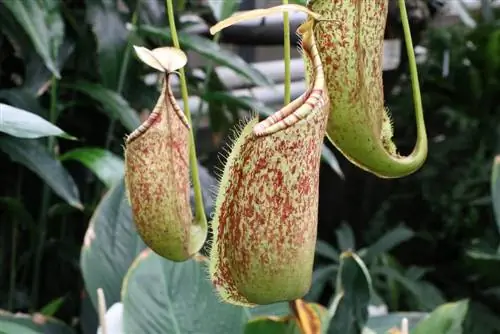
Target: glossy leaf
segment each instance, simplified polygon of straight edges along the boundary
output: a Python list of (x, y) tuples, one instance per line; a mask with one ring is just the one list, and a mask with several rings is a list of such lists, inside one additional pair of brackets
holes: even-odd
[(149, 250), (145, 250), (136, 260), (131, 267), (125, 279), (122, 292), (122, 301), (124, 305), (124, 326), (126, 334), (146, 333), (152, 331), (165, 334), (174, 333), (197, 333), (202, 334), (225, 333), (240, 333), (246, 321), (245, 309), (221, 302), (214, 292), (201, 259), (197, 258), (178, 263), (167, 260)]
[(223, 1), (217, 0), (207, 0), (208, 4), (211, 9), (214, 16), (218, 21), (220, 21), (232, 15), (238, 8), (238, 7), (242, 0), (227, 0)]
[(108, 89), (116, 90), (118, 84), (122, 62), (124, 61), (124, 51), (127, 41), (128, 32), (125, 26), (125, 22), (118, 11), (118, 7), (112, 2), (104, 0), (89, 1), (86, 5), (86, 19), (92, 27), (97, 43), (98, 64), (103, 84)]
[(365, 254), (361, 255), (361, 251), (360, 254), (364, 261), (369, 262), (378, 256), (391, 250), (395, 247), (404, 242), (412, 238), (415, 234), (412, 230), (407, 227), (402, 225), (395, 228), (391, 230), (385, 234), (379, 239), (374, 243), (367, 248)]
[(31, 112), (0, 103), (0, 131), (19, 138), (27, 138), (31, 139), (49, 136), (57, 136), (70, 139), (75, 139), (61, 129), (43, 118)]
[(138, 115), (135, 110), (133, 110), (125, 99), (120, 95), (113, 91), (106, 88), (102, 85), (83, 81), (78, 81), (74, 83), (65, 83), (64, 86), (68, 88), (73, 89), (82, 93), (95, 100), (101, 104), (104, 111), (108, 114), (110, 118), (117, 118), (126, 129), (131, 132), (137, 128), (141, 123)]
[(15, 87), (16, 88), (4, 89), (0, 90), (0, 102), (4, 102), (9, 105), (21, 109), (28, 110), (33, 113), (46, 119), (48, 114), (44, 108), (42, 108), (35, 94), (34, 94), (25, 88), (21, 88)]
[(498, 268), (500, 265), (500, 253), (491, 253), (478, 250), (466, 250), (466, 262), (472, 269), (474, 273), (481, 275), (481, 281), (485, 282), (489, 285), (496, 285), (500, 280), (500, 272), (497, 270), (492, 270), (492, 268)]
[(88, 168), (109, 188), (121, 180), (124, 174), (124, 162), (122, 158), (111, 152), (104, 149), (87, 147), (88, 148), (79, 148), (65, 153), (64, 155), (60, 156), (60, 161), (75, 160), (80, 162)]
[(422, 312), (397, 312), (395, 313), (390, 313), (386, 315), (370, 317), (367, 322), (366, 327), (373, 331), (377, 334), (393, 333), (389, 330), (400, 329), (402, 321), (405, 317), (408, 321), (410, 331), (423, 319), (428, 316), (428, 313)]
[(411, 334), (427, 334), (431, 333), (448, 334), (469, 334), (462, 331), (462, 325), (464, 322), (468, 309), (468, 300), (462, 300), (454, 303), (447, 303), (438, 307), (425, 319), (419, 323), (417, 325), (411, 332)]
[[(289, 326), (289, 317), (277, 318), (279, 317), (262, 317), (251, 320), (247, 323), (245, 327), (244, 334), (300, 334), (300, 332), (294, 332)], [(298, 329), (298, 327), (295, 328)]]
[(86, 289), (92, 301), (93, 305), (97, 310), (97, 288), (103, 288), (107, 304), (111, 305), (120, 300), (120, 292), (123, 279), (130, 266), (138, 254), (146, 247), (138, 235), (132, 219), (131, 210), (127, 200), (123, 178), (109, 190), (98, 205), (90, 221), (85, 237), (81, 254), (80, 262)]
[(337, 276), (336, 293), (332, 303), (329, 308), (329, 313), (331, 318), (328, 330), (328, 334), (357, 334), (364, 328), (368, 318), (368, 306), (370, 302), (372, 293), (372, 287), (371, 278), (366, 267), (357, 254), (350, 252), (344, 252), (341, 256), (339, 271)]
[(499, 178), (500, 172), (500, 155), (496, 156), (493, 162), (491, 176), (491, 187), (490, 185), (492, 202), (495, 219), (497, 226), (497, 230), (500, 231), (500, 176)]
[(60, 162), (52, 157), (44, 146), (40, 144), (37, 140), (31, 139), (23, 139), (5, 136), (0, 138), (0, 149), (8, 155), (14, 161), (23, 165), (39, 176), (52, 190), (69, 204), (74, 207), (79, 209), (83, 209), (83, 205), (80, 201), (79, 191), (72, 177), (64, 168)]
[(46, 305), (40, 310), (40, 313), (46, 316), (52, 316), (60, 309), (64, 302), (66, 298), (64, 297), (60, 297), (50, 302)]
[(325, 241), (321, 240), (317, 240), (316, 245), (316, 255), (319, 255), (334, 262), (338, 262), (340, 257), (338, 251), (331, 245)]
[(349, 225), (344, 222), (335, 232), (338, 246), (341, 251), (345, 251), (354, 250), (356, 247), (355, 239), (354, 234), (352, 229)]
[[(206, 38), (195, 35), (183, 33), (179, 33), (179, 38), (180, 46), (184, 51), (192, 50), (220, 65), (225, 66), (242, 75), (256, 85), (273, 85), (272, 81), (259, 71), (254, 68), (240, 57), (236, 54), (222, 47), (218, 44)], [(147, 25), (143, 25), (137, 28), (139, 33), (147, 36), (161, 38), (167, 43), (171, 43), (171, 35), (169, 29), (163, 29)]]
[(444, 298), (439, 294), (435, 294), (432, 290), (430, 295), (425, 293), (426, 289), (425, 284), (423, 285), (419, 282), (406, 277), (393, 268), (391, 267), (377, 267), (372, 269), (371, 270), (371, 274), (375, 276), (382, 275), (389, 280), (393, 280), (399, 284), (407, 291), (412, 295), (414, 302), (418, 304), (421, 309), (427, 310), (431, 310), (440, 304), (444, 302)]
[(63, 40), (64, 32), (64, 24), (59, 7), (61, 2), (54, 0), (46, 0), (44, 1), (3, 1), (2, 6), (9, 10), (11, 14), (19, 23), (29, 37), (34, 47), (45, 63), (47, 67), (56, 77), (61, 78), (57, 64), (58, 50)]
[(74, 330), (61, 321), (38, 313), (31, 315), (18, 313), (14, 314), (6, 311), (0, 310), (0, 334), (44, 334), (48, 333), (53, 334), (75, 334)]

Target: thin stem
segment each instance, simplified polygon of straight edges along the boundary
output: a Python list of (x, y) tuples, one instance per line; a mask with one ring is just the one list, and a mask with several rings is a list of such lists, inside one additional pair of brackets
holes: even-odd
[[(284, 83), (285, 87), (284, 96), (284, 105), (290, 104), (291, 99), (291, 72), (290, 65), (291, 59), (290, 36), (290, 32), (289, 13), (284, 11), (283, 16), (284, 42), (284, 54), (285, 70)], [(288, 0), (281, 0), (284, 5), (288, 4)]]
[[(47, 216), (51, 195), (50, 189), (47, 184), (44, 184), (42, 192), (42, 201), (39, 219), (38, 230), (38, 237), (36, 249), (32, 286), (32, 304), (31, 306), (33, 312), (37, 308), (39, 289), (40, 271), (47, 231)], [(50, 111), (49, 109), (49, 120), (52, 124), (56, 121), (57, 111), (57, 78), (53, 75), (51, 82)], [(49, 137), (47, 146), (50, 153), (52, 154), (55, 141), (55, 137)]]
[[(132, 42), (130, 38), (128, 38), (123, 60), (121, 64), (117, 87), (117, 93), (120, 94), (122, 93), (125, 81), (130, 59), (132, 47)], [(107, 132), (105, 146), (106, 149), (109, 149), (116, 125), (117, 119), (116, 117), (113, 117), (110, 122)], [(136, 6), (135, 10), (132, 17), (132, 25), (136, 27), (138, 19), (138, 14), (142, 0), (138, 0)]]
[[(403, 28), (404, 36), (407, 52), (410, 73), (412, 86), (413, 98), (416, 118), (416, 122), (417, 126), (424, 124), (423, 110), (418, 73), (411, 34), (407, 12), (405, 2), (404, 0), (399, 0), (400, 14)], [(419, 135), (419, 136), (426, 137), (425, 128), (426, 127), (421, 126), (416, 130), (420, 132)]]
[[(9, 287), (8, 308), (10, 311), (14, 311), (14, 299), (16, 287), (17, 269), (17, 249), (18, 229), (19, 221), (17, 216), (12, 222), (11, 241), (11, 251), (10, 268)], [(16, 188), (16, 196), (18, 200), (20, 200), (22, 191), (23, 175), (23, 170), (20, 166), (18, 169), (18, 176)]]
[[(194, 136), (194, 130), (192, 124), (191, 115), (189, 107), (188, 98), (187, 84), (184, 70), (182, 67), (179, 71), (180, 76), (181, 90), (184, 107), (184, 111), (191, 127), (190, 136), (190, 166), (194, 191), (195, 207), (195, 223), (199, 224), (201, 228), (206, 229), (207, 227), (207, 221), (204, 208), (200, 182), (199, 178), (197, 157)], [(167, 14), (174, 47), (180, 49), (180, 46), (176, 28), (172, 0), (166, 0)]]

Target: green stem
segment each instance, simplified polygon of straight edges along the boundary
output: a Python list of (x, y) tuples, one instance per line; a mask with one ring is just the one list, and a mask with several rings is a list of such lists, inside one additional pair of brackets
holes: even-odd
[[(32, 303), (31, 307), (33, 312), (36, 309), (38, 301), (40, 274), (41, 263), (43, 258), (43, 253), (45, 245), (47, 230), (47, 216), (51, 195), (50, 189), (47, 184), (44, 184), (42, 192), (42, 200), (37, 233), (38, 233), (38, 237), (35, 255), (35, 259), (32, 286)], [(51, 123), (55, 123), (57, 112), (57, 78), (53, 75), (51, 82), (51, 92), (50, 101), (49, 120)], [(52, 154), (55, 141), (55, 137), (49, 137), (47, 147), (50, 154)]]
[[(417, 125), (424, 125), (423, 109), (421, 97), (420, 87), (417, 68), (413, 45), (409, 23), (405, 2), (404, 0), (399, 0), (400, 14), (403, 28), (404, 36), (407, 52), (410, 73), (412, 86), (413, 98)], [(425, 137), (425, 127), (421, 126), (416, 130), (420, 132), (424, 131), (424, 133), (420, 133), (419, 136)]]
[[(12, 222), (11, 241), (11, 254), (10, 267), (9, 288), (8, 307), (9, 311), (14, 311), (14, 301), (16, 288), (17, 274), (17, 245), (18, 231), (19, 221), (17, 216)], [(23, 178), (23, 170), (20, 166), (18, 169), (18, 178), (16, 188), (16, 196), (19, 201), (21, 199)]]
[[(290, 64), (291, 60), (290, 39), (290, 32), (289, 13), (284, 11), (283, 18), (284, 40), (284, 52), (285, 72), (284, 83), (285, 87), (284, 96), (284, 105), (290, 104), (291, 99), (291, 75)], [(283, 5), (288, 4), (288, 0), (282, 0)]]
[[(184, 111), (191, 127), (190, 136), (190, 166), (194, 191), (195, 207), (195, 223), (205, 230), (207, 229), (207, 221), (204, 208), (200, 182), (199, 178), (197, 158), (194, 136), (194, 130), (192, 126), (191, 114), (189, 109), (187, 85), (184, 69), (182, 67), (179, 71), (180, 76), (181, 90), (184, 107)], [(167, 14), (174, 47), (180, 49), (180, 46), (176, 28), (172, 0), (166, 0)]]
[[(123, 60), (121, 64), (120, 70), (117, 87), (117, 93), (120, 94), (122, 93), (125, 81), (130, 59), (132, 48), (132, 42), (130, 38), (128, 38), (126, 47), (124, 52), (124, 56)], [(117, 121), (117, 117), (113, 117), (108, 128), (105, 145), (105, 149), (109, 149), (116, 125)], [(138, 18), (138, 14), (142, 0), (138, 0), (136, 6), (135, 10), (132, 17), (132, 25), (135, 27), (137, 24)]]

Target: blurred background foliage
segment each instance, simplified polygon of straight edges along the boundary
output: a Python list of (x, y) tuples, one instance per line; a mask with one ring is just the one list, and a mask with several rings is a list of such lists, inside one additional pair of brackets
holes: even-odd
[[(6, 133), (0, 133), (0, 230), (0, 308), (12, 312), (41, 312), (75, 326), (82, 313), (82, 299), (85, 294), (80, 265), (80, 252), (90, 218), (105, 192), (120, 181), (123, 174), (123, 138), (146, 118), (158, 96), (158, 81), (154, 74), (135, 58), (130, 45), (142, 45), (151, 48), (171, 44), (171, 37), (166, 23), (163, 0), (39, 0), (27, 1), (5, 0), (0, 3), (0, 102), (39, 115), (75, 138), (22, 138)], [(467, 298), (471, 299), (465, 333), (470, 333), (481, 323), (480, 333), (500, 333), (500, 186), (495, 179), (500, 145), (500, 16), (484, 0), (482, 9), (472, 14), (462, 13), (462, 22), (440, 26), (436, 1), (408, 1), (416, 42), (426, 48), (426, 56), (419, 66), (422, 94), (429, 137), (429, 156), (423, 168), (412, 176), (396, 180), (381, 180), (352, 166), (326, 140), (320, 178), (320, 214), (317, 253), (313, 286), (305, 299), (327, 305), (335, 292), (334, 278), (338, 270), (340, 252), (355, 249), (370, 270), (376, 294), (370, 304), (394, 311), (430, 311), (444, 302)], [(249, 86), (272, 87), (276, 82), (250, 64), (245, 55), (230, 46), (240, 44), (252, 49), (249, 39), (258, 40), (258, 35), (235, 33), (212, 37), (206, 32), (193, 34), (193, 14), (209, 25), (245, 6), (237, 1), (198, 1), (176, 0), (176, 8), (181, 45), (195, 61), (186, 66), (190, 95), (199, 97), (192, 106), (207, 214), (212, 213), (214, 185), (222, 163), (220, 152), (236, 124), (251, 110), (267, 115), (276, 107), (261, 102), (258, 96), (235, 96), (214, 67), (227, 67)], [(384, 73), (386, 100), (396, 127), (395, 140), (402, 153), (407, 153), (414, 145), (415, 135), (411, 90), (403, 56), (399, 68)], [(390, 13), (387, 37), (400, 36), (398, 16)], [(273, 38), (270, 34), (259, 41), (268, 46)]]

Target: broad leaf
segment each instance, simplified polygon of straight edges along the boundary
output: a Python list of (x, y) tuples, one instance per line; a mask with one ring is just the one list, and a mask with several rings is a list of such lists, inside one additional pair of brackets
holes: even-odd
[(333, 246), (322, 240), (317, 240), (316, 245), (316, 255), (319, 255), (334, 262), (338, 262), (339, 260), (339, 254), (338, 252)]
[(75, 160), (80, 162), (88, 168), (109, 188), (121, 180), (124, 174), (124, 162), (122, 158), (115, 154), (104, 149), (87, 147), (88, 148), (80, 148), (67, 152), (59, 158), (62, 161), (71, 160)]
[(98, 52), (99, 68), (103, 84), (108, 89), (116, 90), (118, 85), (121, 65), (123, 61), (123, 56), (127, 41), (128, 32), (125, 26), (125, 22), (120, 16), (117, 5), (113, 2), (105, 0), (90, 1), (86, 3), (86, 19), (90, 24), (96, 38), (98, 47), (97, 54)]
[(48, 114), (44, 108), (42, 108), (35, 94), (28, 90), (29, 89), (14, 87), (16, 88), (4, 89), (0, 90), (0, 101), (5, 103), (9, 105), (20, 109), (29, 110), (30, 112), (42, 117), (47, 118), (47, 114)]
[(31, 139), (23, 139), (6, 136), (0, 137), (0, 149), (8, 155), (14, 161), (23, 165), (38, 175), (41, 179), (45, 181), (52, 190), (69, 204), (74, 207), (79, 209), (83, 209), (78, 189), (72, 177), (64, 168), (60, 162), (52, 157), (44, 146), (40, 144), (37, 140)]
[(138, 235), (132, 219), (131, 209), (127, 201), (125, 186), (122, 179), (107, 192), (97, 207), (90, 221), (85, 237), (80, 260), (85, 286), (95, 308), (97, 309), (97, 289), (102, 287), (108, 306), (120, 301), (120, 292), (124, 276), (137, 255), (146, 247)]
[[(192, 50), (220, 65), (225, 66), (245, 77), (252, 83), (258, 85), (273, 85), (272, 81), (259, 71), (246, 62), (236, 54), (222, 47), (218, 44), (206, 38), (195, 35), (180, 32), (179, 34), (179, 41), (180, 45), (183, 50)], [(167, 43), (171, 43), (172, 41), (170, 30), (146, 25), (137, 27), (139, 33), (146, 36), (155, 37), (162, 39)]]
[(390, 313), (386, 315), (370, 317), (367, 322), (366, 327), (378, 334), (392, 333), (391, 330), (400, 329), (403, 320), (405, 317), (408, 321), (409, 327), (410, 330), (414, 328), (421, 320), (428, 316), (428, 313), (420, 312), (398, 312), (394, 313)]
[(444, 304), (435, 309), (428, 317), (419, 323), (417, 325), (411, 332), (411, 334), (427, 334), (431, 333), (448, 334), (469, 334), (467, 333), (463, 333), (462, 328), (468, 309), (468, 300), (462, 300), (457, 302)]
[(491, 178), (491, 194), (493, 208), (495, 219), (497, 225), (497, 229), (500, 233), (500, 176), (499, 178), (500, 170), (500, 155), (495, 157), (492, 167)]
[(391, 250), (395, 247), (404, 242), (412, 238), (415, 233), (410, 229), (405, 226), (398, 226), (387, 233), (366, 249), (366, 253), (363, 255), (360, 254), (365, 262), (369, 262), (378, 256)]
[(83, 81), (76, 81), (78, 82), (64, 84), (64, 86), (82, 93), (99, 102), (102, 106), (105, 112), (109, 115), (111, 119), (117, 118), (127, 130), (131, 132), (137, 128), (141, 123), (138, 114), (131, 108), (126, 100), (120, 95), (113, 91), (106, 88), (102, 85)]
[(145, 250), (136, 260), (131, 267), (125, 279), (122, 292), (122, 301), (124, 305), (124, 322), (125, 333), (132, 334), (151, 332), (156, 332), (165, 334), (174, 333), (197, 333), (202, 334), (225, 333), (241, 333), (246, 321), (245, 313), (243, 308), (221, 302), (215, 294), (211, 283), (207, 278), (207, 269), (202, 259), (198, 257), (182, 262), (172, 262), (163, 258), (149, 250)]
[(356, 248), (355, 239), (354, 234), (351, 227), (347, 224), (344, 222), (335, 232), (338, 246), (340, 250), (344, 252), (344, 251), (355, 250)]
[(413, 301), (417, 303), (421, 309), (426, 310), (431, 310), (444, 301), (443, 297), (434, 290), (430, 290), (423, 281), (422, 285), (419, 281), (411, 280), (410, 278), (406, 277), (393, 268), (391, 267), (376, 267), (371, 269), (371, 273), (373, 276), (378, 275), (383, 275), (385, 279), (392, 280), (396, 281), (398, 283), (413, 296)]
[(0, 310), (0, 334), (43, 334), (47, 333), (54, 334), (75, 334), (75, 332), (68, 326), (62, 322), (53, 318), (45, 316), (41, 314), (28, 315), (26, 314), (14, 314), (6, 311)]
[(71, 139), (75, 139), (72, 137), (58, 127), (41, 117), (31, 112), (16, 108), (12, 106), (0, 103), (0, 131), (16, 137), (33, 139), (48, 136), (57, 136)]
[(59, 8), (60, 2), (56, 0), (46, 0), (44, 1), (3, 1), (2, 6), (9, 10), (12, 16), (19, 22), (26, 33), (30, 38), (33, 45), (37, 52), (44, 61), (47, 67), (56, 77), (61, 78), (57, 64), (57, 56), (59, 48), (63, 40), (64, 32), (64, 23)]
[(371, 278), (366, 267), (362, 261), (355, 253), (349, 252), (344, 252), (341, 256), (340, 268), (337, 276), (336, 293), (332, 303), (329, 308), (329, 313), (331, 318), (328, 330), (328, 334), (355, 334), (360, 333), (365, 326), (368, 319), (368, 306), (370, 302), (372, 293), (372, 287)]
[(242, 0), (227, 0), (223, 1), (217, 0), (207, 0), (208, 4), (211, 9), (214, 16), (218, 21), (220, 21), (232, 15), (238, 8)]

